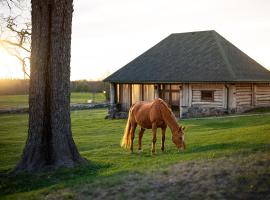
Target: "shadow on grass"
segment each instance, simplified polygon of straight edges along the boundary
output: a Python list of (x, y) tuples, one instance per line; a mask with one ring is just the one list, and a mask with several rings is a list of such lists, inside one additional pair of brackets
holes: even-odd
[(65, 168), (52, 172), (45, 172), (34, 174), (20, 174), (15, 176), (8, 173), (8, 171), (0, 171), (0, 196), (18, 193), (31, 191), (33, 190), (37, 190), (49, 187), (52, 188), (59, 188), (71, 185), (81, 180), (91, 182), (97, 177), (99, 172), (110, 167), (110, 164), (101, 164), (97, 163), (89, 162), (89, 164), (73, 169), (69, 169)]
[(194, 146), (186, 149), (184, 153), (199, 153), (209, 151), (215, 151), (232, 150), (247, 150), (247, 149), (252, 151), (263, 150), (261, 151), (265, 150), (270, 149), (270, 144), (263, 143), (257, 144), (241, 142), (234, 142), (230, 143), (221, 143), (211, 144), (203, 146)]
[(208, 120), (210, 119), (205, 119), (203, 118), (198, 120), (190, 119), (189, 119), (184, 122), (191, 122), (191, 126), (194, 124), (198, 125), (192, 128), (195, 130), (203, 131), (212, 130), (219, 130), (235, 128), (249, 128), (263, 125), (267, 125), (269, 120), (266, 116), (266, 118), (262, 118), (261, 116), (241, 116), (243, 117), (231, 118), (219, 118)]
[[(55, 190), (71, 186), (78, 185), (79, 188), (80, 183), (86, 184), (91, 183), (98, 181), (100, 185), (103, 185), (107, 187), (115, 185), (117, 181), (121, 180), (121, 177), (134, 171), (134, 169), (128, 170), (121, 170), (116, 172), (110, 175), (110, 178), (100, 174), (105, 170), (109, 170), (112, 166), (112, 164), (103, 164), (90, 162), (88, 165), (83, 166), (73, 169), (60, 169), (54, 172), (46, 172), (33, 175), (29, 174), (21, 174), (16, 176), (12, 176), (7, 173), (7, 171), (0, 171), (0, 197), (13, 194), (33, 191), (37, 190), (41, 190), (41, 193), (51, 192), (51, 190)], [(226, 152), (235, 153), (241, 151), (266, 151), (270, 149), (270, 144), (263, 144), (265, 143), (256, 144), (241, 142), (234, 142), (230, 143), (220, 143), (212, 144), (201, 146), (190, 146), (184, 151), (182, 153), (189, 157), (192, 157), (192, 154), (197, 153), (203, 157), (207, 158), (207, 152)], [(176, 150), (172, 149), (164, 153), (153, 157), (147, 151), (140, 155), (136, 154), (129, 155), (129, 158), (135, 159), (140, 159), (140, 157), (147, 157), (146, 161), (153, 164), (157, 162), (157, 158), (163, 160), (166, 156), (168, 159), (168, 155), (175, 154)]]

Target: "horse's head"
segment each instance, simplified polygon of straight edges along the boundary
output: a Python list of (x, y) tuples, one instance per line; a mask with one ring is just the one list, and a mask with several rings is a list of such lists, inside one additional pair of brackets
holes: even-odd
[(174, 142), (178, 149), (185, 149), (186, 145), (185, 144), (184, 137), (184, 133), (185, 127), (181, 126), (180, 126), (177, 131), (174, 132), (172, 137), (172, 141)]

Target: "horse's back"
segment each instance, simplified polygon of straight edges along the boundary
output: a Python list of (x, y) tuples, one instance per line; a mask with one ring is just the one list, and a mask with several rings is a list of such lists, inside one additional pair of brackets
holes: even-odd
[(136, 102), (131, 108), (131, 114), (134, 122), (140, 125), (141, 127), (146, 128), (148, 129), (152, 127), (151, 121), (150, 121), (149, 117), (149, 113), (153, 102), (149, 102), (139, 101), (140, 102)]
[[(152, 128), (152, 123), (156, 121), (161, 121), (160, 111), (158, 106), (160, 105), (156, 102), (160, 101), (157, 98), (155, 101), (149, 102), (140, 101), (136, 103), (132, 106), (132, 111), (131, 111), (135, 121), (138, 124), (142, 127), (148, 129)], [(158, 124), (162, 124), (163, 122), (158, 123)]]

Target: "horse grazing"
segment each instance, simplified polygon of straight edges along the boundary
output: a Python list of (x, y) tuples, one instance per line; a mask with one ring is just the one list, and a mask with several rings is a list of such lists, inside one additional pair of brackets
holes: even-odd
[(151, 102), (143, 102), (143, 101), (133, 104), (129, 111), (128, 119), (123, 137), (122, 139), (121, 146), (128, 149), (133, 153), (133, 142), (137, 125), (140, 125), (141, 128), (139, 133), (139, 137), (138, 144), (139, 142), (138, 150), (141, 151), (142, 149), (142, 139), (145, 129), (152, 129), (152, 153), (155, 153), (155, 145), (157, 138), (156, 133), (158, 128), (162, 128), (162, 143), (161, 150), (164, 151), (165, 133), (167, 126), (171, 129), (172, 135), (172, 140), (175, 144), (178, 149), (185, 149), (184, 135), (184, 131), (185, 127), (179, 126), (173, 113), (168, 106), (166, 102), (159, 98)]

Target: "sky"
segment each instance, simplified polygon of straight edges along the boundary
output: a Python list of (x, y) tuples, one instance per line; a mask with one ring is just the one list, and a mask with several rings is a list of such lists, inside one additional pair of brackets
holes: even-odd
[[(270, 0), (162, 0), (93, 0), (89, 1), (83, 0), (74, 0), (74, 7), (71, 58), (71, 80), (85, 79), (90, 80), (101, 80), (126, 64), (172, 33), (177, 33), (194, 31), (215, 30), (224, 37), (248, 55), (270, 70)], [(7, 55), (0, 48), (0, 78), (4, 76), (23, 76), (18, 73), (21, 69), (14, 59)]]

